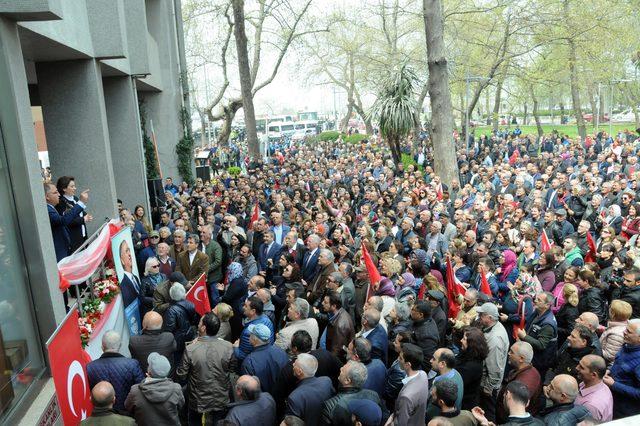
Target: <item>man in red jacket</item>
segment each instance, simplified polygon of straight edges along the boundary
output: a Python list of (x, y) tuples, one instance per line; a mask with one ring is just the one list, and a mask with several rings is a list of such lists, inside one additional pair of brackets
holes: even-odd
[(533, 348), (529, 343), (522, 341), (517, 341), (511, 347), (508, 353), (508, 360), (511, 370), (504, 383), (499, 393), (497, 400), (496, 418), (498, 425), (507, 422), (508, 418), (508, 411), (504, 404), (504, 395), (508, 384), (514, 381), (518, 381), (524, 384), (527, 388), (531, 397), (528, 407), (528, 412), (534, 415), (539, 411), (539, 401), (541, 393), (541, 378), (539, 372), (531, 364), (533, 357)]

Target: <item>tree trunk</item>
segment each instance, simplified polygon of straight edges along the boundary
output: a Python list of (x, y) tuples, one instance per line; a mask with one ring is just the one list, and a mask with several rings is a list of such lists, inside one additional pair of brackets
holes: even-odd
[(528, 125), (528, 118), (529, 120), (528, 113), (528, 102), (525, 101), (524, 104), (524, 115), (522, 123), (524, 125)]
[(239, 73), (244, 112), (247, 141), (250, 160), (257, 160), (261, 158), (260, 146), (257, 135), (255, 112), (253, 102), (253, 96), (252, 92), (253, 88), (251, 73), (247, 49), (247, 39), (245, 31), (244, 4), (244, 0), (233, 0), (232, 3), (234, 19), (234, 32), (238, 61)]
[(445, 53), (446, 49), (443, 33), (443, 17), (441, 0), (423, 0), (423, 15), (425, 26), (429, 78), (428, 82), (429, 86), (428, 90), (432, 107), (431, 136), (434, 148), (434, 169), (444, 183), (450, 186), (452, 182), (459, 179), (455, 144), (452, 137), (453, 129), (453, 122), (447, 60)]
[(530, 87), (530, 91), (531, 97), (533, 104), (533, 111), (532, 111), (536, 125), (537, 129), (538, 135), (541, 139), (544, 133), (543, 128), (541, 124), (541, 121), (538, 110), (538, 102), (537, 98), (533, 89), (533, 87)]
[(599, 121), (600, 123), (604, 123), (605, 117), (605, 97), (602, 91), (599, 95)]
[(418, 96), (416, 104), (416, 109), (414, 113), (414, 132), (416, 139), (422, 130), (421, 114), (422, 112), (425, 99), (428, 92), (428, 84), (425, 84), (422, 89)]
[(589, 102), (591, 110), (592, 119), (592, 123), (595, 124), (597, 114), (598, 114), (597, 108), (597, 104), (593, 90), (589, 87), (588, 94)]
[(395, 136), (388, 138), (388, 145), (389, 145), (394, 163), (396, 166), (401, 163), (401, 154), (399, 141), (399, 137)]
[(503, 82), (501, 78), (497, 83), (496, 88), (496, 92), (494, 101), (494, 105), (492, 115), (492, 131), (497, 132), (499, 128), (500, 121), (499, 112), (500, 114), (501, 97)]
[(348, 103), (347, 113), (341, 121), (340, 127), (340, 131), (343, 133), (347, 133), (349, 126), (349, 121), (352, 115), (353, 111), (353, 105), (352, 103)]
[[(217, 145), (220, 147), (225, 147), (229, 145), (229, 139), (231, 132), (231, 128), (233, 120), (237, 112), (242, 106), (243, 103), (241, 99), (234, 99), (228, 104), (223, 107), (223, 113), (222, 124), (219, 132), (217, 138)], [(209, 114), (209, 120), (212, 121), (211, 114)]]
[(577, 59), (575, 42), (571, 38), (569, 41), (570, 58), (569, 56), (570, 82), (573, 108), (579, 135), (583, 141), (586, 139), (586, 128), (581, 106), (580, 94), (578, 84), (578, 79), (576, 65)]
[(565, 107), (563, 102), (560, 102), (559, 106), (560, 108), (560, 125), (564, 124), (563, 121), (564, 121), (565, 111)]
[(490, 110), (490, 98), (489, 93), (487, 90), (485, 93), (485, 100), (486, 120), (486, 125), (492, 125), (492, 116), (489, 112)]

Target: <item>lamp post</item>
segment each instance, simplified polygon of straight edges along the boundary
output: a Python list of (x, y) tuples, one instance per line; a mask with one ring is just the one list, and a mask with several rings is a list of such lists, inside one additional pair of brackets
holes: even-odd
[(466, 140), (465, 143), (467, 153), (469, 150), (469, 121), (470, 123), (469, 116), (469, 82), (476, 82), (487, 81), (489, 78), (478, 76), (472, 76), (466, 73), (465, 80), (465, 128), (464, 135)]
[(611, 80), (610, 89), (610, 97), (609, 120), (609, 135), (613, 140), (612, 127), (612, 117), (613, 113), (614, 95), (614, 85), (617, 84), (622, 83), (629, 82), (633, 81), (630, 79), (613, 79)]

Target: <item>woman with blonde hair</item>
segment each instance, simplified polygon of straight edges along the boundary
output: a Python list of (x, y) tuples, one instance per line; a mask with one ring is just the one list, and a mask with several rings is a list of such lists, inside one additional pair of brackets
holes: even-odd
[(575, 322), (579, 315), (578, 307), (579, 299), (579, 295), (577, 287), (573, 284), (567, 283), (562, 287), (562, 292), (564, 303), (555, 315), (558, 329), (558, 347), (562, 346), (566, 339), (572, 331), (575, 325)]
[(608, 365), (612, 364), (616, 355), (624, 343), (624, 339), (623, 334), (627, 326), (628, 321), (632, 314), (632, 307), (628, 302), (616, 299), (612, 301), (609, 310), (609, 320), (606, 328), (600, 337), (600, 341), (602, 349), (602, 354)]
[(229, 320), (235, 315), (231, 306), (225, 303), (220, 303), (212, 310), (218, 317), (220, 321), (220, 327), (219, 331), (215, 337), (231, 342), (232, 337), (231, 328)]

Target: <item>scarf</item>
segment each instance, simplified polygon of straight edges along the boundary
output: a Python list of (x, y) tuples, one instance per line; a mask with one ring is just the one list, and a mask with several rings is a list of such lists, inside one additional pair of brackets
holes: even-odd
[(241, 264), (237, 262), (233, 262), (228, 266), (227, 271), (227, 282), (232, 283), (230, 282), (237, 278), (242, 277), (243, 273), (243, 269)]
[(500, 281), (505, 281), (509, 275), (513, 270), (516, 266), (517, 262), (517, 258), (515, 254), (512, 250), (504, 250), (502, 254), (504, 258), (504, 261), (501, 267), (502, 271), (500, 277)]

